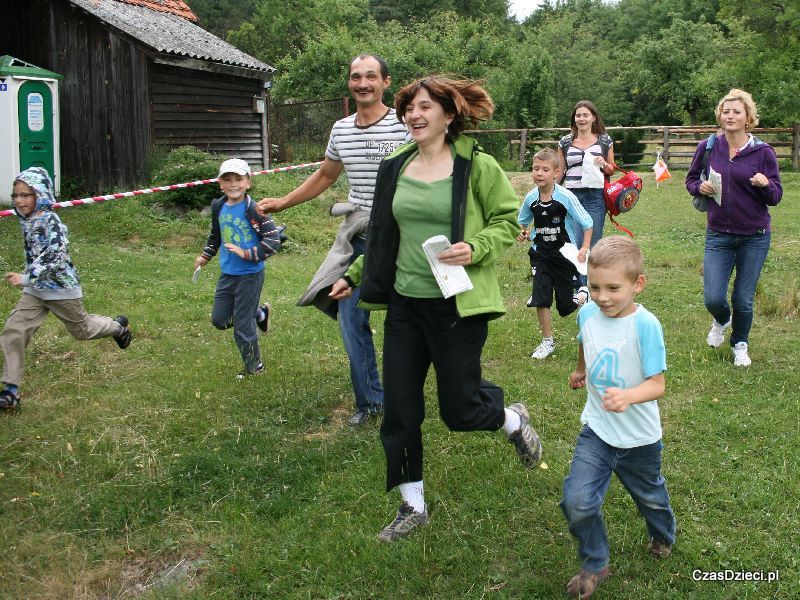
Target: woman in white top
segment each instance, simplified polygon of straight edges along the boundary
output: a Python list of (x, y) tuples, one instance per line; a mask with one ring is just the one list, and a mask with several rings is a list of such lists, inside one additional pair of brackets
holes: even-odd
[[(581, 100), (574, 107), (571, 117), (571, 133), (563, 137), (558, 143), (562, 151), (559, 155), (560, 169), (563, 174), (562, 184), (577, 196), (581, 204), (593, 219), (592, 247), (602, 237), (605, 215), (605, 205), (602, 182), (588, 187), (584, 180), (583, 166), (585, 154), (589, 153), (594, 156), (594, 162), (606, 177), (614, 173), (614, 166), (613, 140), (608, 135), (595, 106), (589, 100)], [(581, 229), (575, 232), (579, 240), (583, 233)]]

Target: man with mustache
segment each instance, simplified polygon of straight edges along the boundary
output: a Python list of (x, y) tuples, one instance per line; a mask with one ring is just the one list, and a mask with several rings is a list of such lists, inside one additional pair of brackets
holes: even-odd
[(328, 297), (331, 286), (363, 251), (378, 167), (382, 159), (407, 140), (407, 130), (397, 119), (395, 110), (383, 104), (383, 93), (392, 85), (387, 65), (381, 57), (373, 54), (361, 54), (349, 62), (348, 86), (356, 105), (356, 113), (338, 121), (333, 125), (324, 160), (320, 168), (294, 190), (282, 198), (263, 198), (258, 205), (259, 211), (274, 213), (316, 198), (335, 183), (342, 171), (346, 173), (350, 189), (347, 202), (336, 205), (335, 215), (346, 214), (331, 250), (298, 305), (313, 304), (338, 320), (344, 344), (349, 360), (356, 405), (356, 411), (348, 421), (353, 426), (361, 425), (383, 411), (383, 390), (379, 379), (368, 312), (356, 307), (360, 296), (356, 291), (351, 297), (335, 302)]

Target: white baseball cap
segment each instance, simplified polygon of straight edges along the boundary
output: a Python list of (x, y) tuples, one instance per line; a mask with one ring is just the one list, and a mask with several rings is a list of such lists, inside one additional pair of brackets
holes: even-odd
[(247, 162), (241, 159), (234, 158), (226, 160), (221, 164), (218, 176), (220, 178), (227, 173), (234, 173), (243, 176), (251, 176), (251, 171)]

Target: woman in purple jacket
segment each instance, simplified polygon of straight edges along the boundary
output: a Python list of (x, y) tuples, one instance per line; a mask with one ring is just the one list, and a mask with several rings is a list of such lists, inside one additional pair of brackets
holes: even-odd
[[(758, 124), (758, 115), (751, 94), (733, 88), (717, 105), (716, 114), (722, 133), (716, 137), (708, 158), (708, 168), (703, 170), (703, 159), (706, 149), (706, 139), (699, 144), (686, 178), (686, 187), (691, 195), (707, 195), (707, 226), (704, 261), (704, 303), (714, 320), (706, 341), (710, 347), (717, 348), (723, 344), (726, 328), (732, 327), (730, 339), (735, 366), (748, 366), (752, 363), (748, 353), (748, 337), (752, 322), (755, 289), (770, 246), (770, 215), (767, 207), (777, 205), (783, 196), (776, 154), (771, 146), (755, 137), (749, 131)], [(736, 270), (731, 299), (732, 311), (727, 299), (728, 285), (734, 266)], [(712, 170), (720, 175), (721, 189), (717, 189), (707, 178)]]

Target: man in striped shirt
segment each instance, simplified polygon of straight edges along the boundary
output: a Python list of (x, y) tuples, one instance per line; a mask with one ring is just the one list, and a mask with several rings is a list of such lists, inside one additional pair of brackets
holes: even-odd
[[(346, 173), (350, 189), (347, 200), (355, 210), (368, 214), (371, 209), (377, 172), (381, 160), (409, 138), (406, 127), (398, 121), (394, 109), (383, 104), (383, 94), (392, 84), (385, 60), (376, 55), (362, 54), (350, 61), (348, 86), (356, 104), (356, 113), (337, 121), (332, 128), (324, 160), (320, 168), (297, 188), (282, 198), (265, 198), (259, 202), (259, 211), (274, 213), (313, 199), (332, 186), (342, 172)], [(383, 390), (379, 380), (368, 312), (357, 308), (359, 293), (357, 287), (350, 298), (338, 302), (338, 320), (345, 348), (348, 355), (357, 410), (348, 421), (355, 426), (364, 424), (370, 417), (381, 413), (383, 408)], [(352, 228), (347, 229), (345, 219), (337, 237), (347, 232), (353, 251), (348, 264), (363, 253), (367, 219), (362, 219), (364, 226), (353, 235)]]

